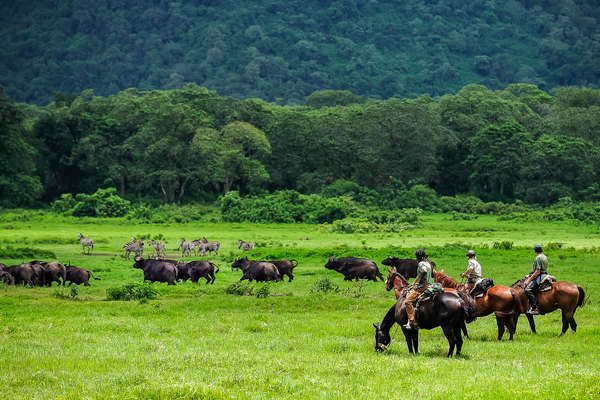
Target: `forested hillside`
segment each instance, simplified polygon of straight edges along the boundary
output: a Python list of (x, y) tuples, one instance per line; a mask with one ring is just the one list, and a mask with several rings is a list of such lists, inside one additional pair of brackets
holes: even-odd
[[(0, 206), (9, 207), (49, 203), (64, 193), (94, 193), (98, 188), (115, 187), (121, 196), (131, 200), (176, 203), (211, 201), (233, 189), (244, 195), (287, 190), (336, 196), (351, 193), (354, 198), (393, 208), (421, 206), (433, 189), (440, 195), (473, 194), (485, 200), (522, 201), (548, 205), (564, 197), (585, 201), (600, 199), (600, 90), (570, 87), (555, 88), (550, 94), (533, 85), (514, 84), (496, 92), (480, 85), (467, 85), (455, 94), (444, 95), (437, 101), (428, 96), (409, 99), (368, 100), (345, 91), (317, 91), (306, 99), (312, 106), (282, 106), (256, 99), (239, 100), (190, 83), (182, 89), (145, 91), (129, 89), (108, 97), (96, 96), (89, 89), (76, 96), (58, 95), (53, 103), (44, 107), (16, 103), (4, 94), (0, 95)], [(349, 103), (330, 107), (325, 104)]]
[(55, 92), (79, 93), (89, 88), (104, 96), (132, 87), (142, 90), (182, 88), (185, 82), (193, 82), (224, 95), (240, 98), (254, 97), (282, 104), (302, 104), (306, 96), (319, 89), (341, 89), (372, 98), (439, 96), (457, 91), (466, 84), (477, 83), (496, 90), (515, 82), (532, 83), (543, 89), (571, 85), (597, 87), (600, 80), (600, 9), (596, 0), (430, 0), (246, 1), (117, 1), (32, 0), (0, 3), (0, 83), (11, 98), (29, 103), (48, 104)]

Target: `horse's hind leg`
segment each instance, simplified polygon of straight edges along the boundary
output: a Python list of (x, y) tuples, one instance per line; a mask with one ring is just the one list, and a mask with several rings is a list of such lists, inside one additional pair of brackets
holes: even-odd
[(447, 356), (449, 358), (453, 356), (455, 346), (454, 329), (453, 327), (449, 326), (443, 326), (442, 328), (445, 335), (448, 341), (449, 345), (449, 350)]
[(497, 340), (500, 341), (502, 340), (503, 335), (505, 331), (505, 326), (503, 320), (503, 318), (496, 316), (496, 320), (498, 329), (498, 335)]
[(456, 345), (456, 355), (460, 355), (461, 353), (463, 342), (461, 334), (461, 325), (462, 326), (464, 326), (464, 322), (463, 320), (460, 327), (457, 325), (454, 330)]
[(529, 314), (526, 314), (526, 316), (528, 320), (532, 333), (537, 333), (536, 330), (536, 328), (534, 320), (533, 315)]
[(404, 328), (402, 328), (403, 334), (404, 334), (407, 345), (409, 352), (409, 354), (413, 354), (413, 347), (412, 336), (411, 332), (407, 330)]
[(470, 339), (466, 325), (465, 321), (463, 320), (461, 323), (461, 329), (464, 335), (467, 339)]
[(413, 346), (415, 354), (418, 354), (418, 331), (414, 331), (412, 334), (413, 344)]
[(574, 317), (575, 316), (571, 317), (570, 324), (573, 334), (576, 333), (577, 325), (576, 321), (575, 321)]

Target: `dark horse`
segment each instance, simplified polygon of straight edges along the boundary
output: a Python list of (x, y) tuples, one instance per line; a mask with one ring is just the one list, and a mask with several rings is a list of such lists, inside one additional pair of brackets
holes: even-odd
[[(403, 297), (403, 292), (406, 287), (409, 286), (408, 281), (402, 274), (397, 271), (395, 266), (392, 270), (388, 266), (388, 276), (385, 282), (386, 286), (386, 290), (390, 291), (393, 287), (397, 301), (402, 295)], [(468, 331), (465, 323), (463, 322), (461, 329), (465, 337), (469, 339)], [(457, 290), (453, 288), (449, 288), (445, 287), (444, 289), (446, 292), (457, 293)]]
[[(495, 285), (488, 290), (484, 296), (475, 298), (477, 309), (476, 317), (486, 316), (494, 312), (498, 328), (498, 340), (501, 340), (506, 328), (509, 332), (509, 339), (512, 340), (515, 332), (519, 315), (525, 312), (527, 306), (525, 294), (520, 291), (510, 287), (499, 285)], [(443, 269), (440, 271), (433, 271), (434, 280), (446, 288), (452, 288), (464, 292), (464, 285), (459, 285), (457, 281), (445, 274)], [(533, 316), (527, 315), (532, 330), (535, 334), (535, 326), (533, 322)]]
[[(574, 334), (576, 331), (577, 325), (574, 318), (574, 314), (577, 308), (584, 306), (585, 293), (582, 287), (566, 281), (560, 281), (553, 284), (551, 289), (543, 292), (538, 292), (537, 297), (539, 311), (542, 315), (553, 311), (560, 308), (562, 312), (562, 331), (560, 336), (564, 335), (570, 326)], [(527, 302), (524, 291), (526, 278), (525, 278), (514, 283), (510, 288), (518, 288)], [(531, 328), (535, 333), (535, 324)], [(533, 317), (529, 323), (533, 324)]]
[[(420, 304), (416, 310), (416, 322), (421, 329), (430, 329), (441, 326), (449, 344), (448, 358), (452, 356), (456, 347), (456, 355), (460, 354), (463, 342), (461, 334), (461, 327), (465, 321), (470, 322), (475, 318), (475, 303), (459, 292), (457, 294), (446, 292), (436, 294), (433, 300)], [(386, 349), (391, 344), (390, 328), (397, 322), (402, 328), (407, 344), (409, 353), (418, 353), (418, 330), (412, 329), (408, 330), (401, 326), (407, 323), (407, 316), (404, 304), (404, 297), (401, 297), (389, 310), (380, 325), (373, 324), (376, 330), (376, 340), (375, 351), (382, 351)]]

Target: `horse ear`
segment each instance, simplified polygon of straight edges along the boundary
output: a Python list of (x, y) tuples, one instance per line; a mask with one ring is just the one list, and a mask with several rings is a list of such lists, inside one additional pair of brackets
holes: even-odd
[(373, 322), (373, 326), (377, 329), (378, 329), (378, 325), (374, 323)]
[(394, 266), (393, 270), (391, 271), (395, 273), (397, 272), (397, 271), (396, 267)]
[(444, 273), (444, 269), (440, 269), (442, 270), (439, 272)]
[(388, 272), (390, 273), (393, 271), (389, 268), (391, 267), (387, 267)]

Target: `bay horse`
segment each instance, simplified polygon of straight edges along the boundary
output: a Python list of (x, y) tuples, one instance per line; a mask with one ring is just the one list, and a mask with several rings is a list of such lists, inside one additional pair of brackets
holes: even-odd
[[(554, 282), (551, 289), (543, 292), (538, 291), (537, 298), (539, 311), (542, 315), (553, 311), (560, 308), (562, 312), (562, 330), (559, 336), (563, 336), (570, 326), (573, 333), (576, 333), (577, 324), (574, 318), (574, 314), (577, 308), (584, 306), (585, 293), (582, 287), (572, 283), (564, 281)], [(522, 291), (526, 301), (528, 302), (524, 292), (526, 278), (517, 281), (510, 287), (519, 289)], [(535, 325), (533, 325), (533, 329), (535, 333)]]
[[(416, 322), (421, 329), (432, 329), (436, 327), (441, 327), (449, 344), (449, 350), (447, 356), (451, 358), (456, 348), (456, 355), (460, 354), (463, 342), (461, 334), (461, 326), (465, 321), (469, 322), (475, 318), (475, 304), (467, 299), (460, 293), (456, 294), (447, 292), (438, 293), (431, 301), (420, 304), (416, 309)], [(387, 312), (381, 324), (373, 324), (376, 330), (375, 337), (375, 351), (385, 351), (391, 343), (390, 329), (396, 322), (400, 325), (406, 340), (408, 348), (410, 354), (418, 353), (418, 329), (407, 329), (403, 326), (408, 320), (403, 297), (401, 297)]]
[[(519, 315), (525, 312), (527, 305), (524, 294), (510, 287), (499, 285), (495, 285), (488, 290), (485, 295), (474, 299), (477, 307), (476, 317), (486, 316), (494, 312), (498, 328), (498, 340), (501, 340), (506, 328), (509, 333), (509, 340), (513, 340)], [(466, 293), (464, 285), (459, 285), (457, 281), (444, 273), (443, 269), (440, 271), (433, 271), (434, 280), (439, 283), (444, 287), (454, 288), (462, 292)], [(535, 326), (533, 322), (533, 316), (527, 315), (532, 330), (535, 334)]]
[[(392, 270), (388, 266), (388, 276), (385, 282), (386, 286), (386, 290), (390, 291), (393, 287), (395, 294), (397, 301), (399, 298), (404, 296), (405, 290), (409, 285), (407, 280), (402, 274), (397, 271), (395, 266)], [(463, 322), (461, 329), (465, 337), (470, 339), (467, 328), (465, 323)], [(457, 290), (453, 288), (445, 288), (444, 289), (446, 292), (457, 293)]]

